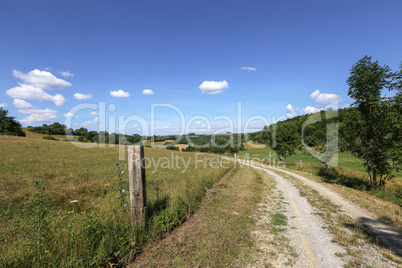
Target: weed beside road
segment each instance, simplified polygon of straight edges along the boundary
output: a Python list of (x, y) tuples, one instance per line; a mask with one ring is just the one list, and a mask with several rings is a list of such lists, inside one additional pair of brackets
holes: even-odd
[(181, 226), (175, 230), (158, 244), (151, 244), (135, 262), (132, 267), (159, 267), (163, 266), (178, 267), (244, 267), (248, 264), (253, 264), (258, 260), (254, 259), (255, 242), (251, 233), (255, 226), (255, 220), (251, 215), (255, 213), (257, 206), (262, 200), (266, 183), (253, 169), (236, 169), (229, 173), (209, 190), (198, 212)]

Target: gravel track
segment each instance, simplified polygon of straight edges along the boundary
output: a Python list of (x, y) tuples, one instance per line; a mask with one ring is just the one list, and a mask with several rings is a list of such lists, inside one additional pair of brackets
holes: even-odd
[(341, 207), (342, 211), (356, 221), (366, 226), (381, 239), (382, 243), (390, 250), (402, 257), (402, 234), (398, 229), (384, 222), (364, 209), (347, 200), (337, 193), (321, 184), (299, 175), (292, 172), (272, 167), (264, 166), (264, 170), (268, 168), (275, 171), (279, 171), (294, 177), (298, 179), (308, 186), (316, 190), (324, 197), (328, 199), (333, 203)]
[(266, 168), (250, 165), (252, 167), (263, 171), (274, 178), (278, 189), (282, 192), (285, 202), (288, 203), (287, 214), (289, 228), (287, 232), (292, 247), (294, 247), (299, 255), (295, 267), (342, 267), (345, 263), (334, 253), (346, 253), (346, 250), (338, 245), (331, 242), (333, 237), (324, 226), (326, 226), (322, 219), (317, 215), (315, 210), (307, 200), (307, 199), (301, 196), (299, 192), (293, 184), (281, 176), (271, 171)]

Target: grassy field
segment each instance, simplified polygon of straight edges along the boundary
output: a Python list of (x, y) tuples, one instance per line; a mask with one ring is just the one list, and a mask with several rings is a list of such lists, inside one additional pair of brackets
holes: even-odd
[(198, 154), (197, 159), (194, 154), (147, 148), (145, 151), (147, 171), (147, 194), (146, 227), (131, 225), (128, 203), (128, 189), (127, 160), (119, 160), (119, 147), (93, 148), (79, 148), (66, 141), (64, 136), (56, 137), (60, 141), (43, 140), (41, 134), (28, 132), (26, 137), (0, 136), (0, 228), (0, 267), (89, 266), (101, 266), (121, 264), (140, 252), (146, 243), (155, 239), (187, 219), (198, 208), (206, 188), (210, 187), (222, 177), (230, 168), (220, 167), (210, 168), (210, 161), (214, 156)]

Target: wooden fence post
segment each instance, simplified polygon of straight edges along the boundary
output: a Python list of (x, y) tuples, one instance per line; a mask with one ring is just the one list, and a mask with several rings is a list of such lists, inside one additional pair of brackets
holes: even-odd
[(303, 168), (302, 160), (300, 158), (300, 167)]
[(138, 221), (142, 224), (144, 224), (146, 200), (146, 182), (144, 162), (144, 149), (143, 145), (132, 145), (128, 147), (128, 155), (129, 177), (130, 200), (131, 208), (131, 215), (133, 223)]

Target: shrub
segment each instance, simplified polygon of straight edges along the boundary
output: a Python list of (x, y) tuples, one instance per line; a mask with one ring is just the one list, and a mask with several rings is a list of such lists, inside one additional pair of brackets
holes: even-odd
[(51, 140), (59, 140), (55, 138), (56, 137), (50, 136), (45, 136), (43, 137), (42, 138), (42, 139)]

